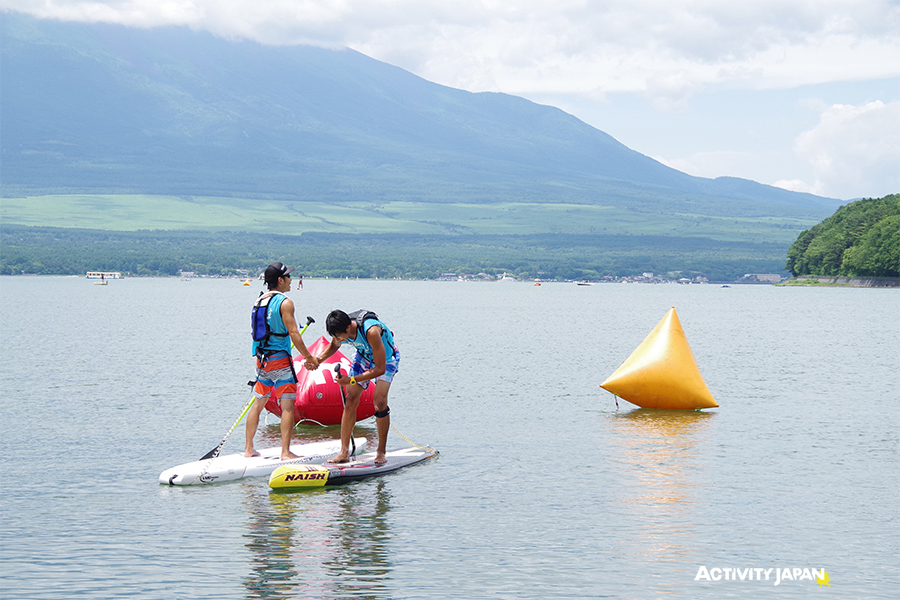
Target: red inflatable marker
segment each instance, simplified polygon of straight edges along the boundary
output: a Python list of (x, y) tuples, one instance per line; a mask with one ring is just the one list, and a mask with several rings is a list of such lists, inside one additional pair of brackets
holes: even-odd
[[(303, 357), (295, 357), (294, 367), (298, 380), (298, 389), (294, 413), (295, 423), (304, 420), (311, 420), (324, 425), (335, 425), (340, 424), (343, 412), (343, 404), (340, 386), (335, 382), (333, 369), (335, 364), (340, 364), (342, 372), (348, 372), (351, 365), (349, 360), (339, 350), (321, 364), (316, 371), (308, 371), (303, 365)], [(375, 386), (371, 385), (362, 394), (356, 416), (357, 422), (373, 416), (375, 411), (373, 399)], [(326, 348), (331, 341), (323, 336), (307, 347), (312, 355), (316, 355)], [(279, 404), (270, 398), (265, 407), (268, 411), (280, 417), (282, 412)]]

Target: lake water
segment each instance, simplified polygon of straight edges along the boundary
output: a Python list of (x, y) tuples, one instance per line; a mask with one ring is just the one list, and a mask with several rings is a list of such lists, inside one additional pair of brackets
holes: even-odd
[[(245, 287), (235, 280), (127, 279), (99, 287), (82, 278), (2, 277), (2, 520), (0, 596), (11, 599), (114, 598), (207, 599), (258, 598), (472, 599), (617, 598), (898, 598), (900, 537), (898, 522), (898, 431), (900, 427), (900, 296), (894, 290), (603, 284), (598, 285), (307, 280), (303, 291), (292, 291), (299, 319), (316, 318), (305, 337), (309, 342), (324, 334), (324, 317), (332, 308), (375, 310), (393, 329), (404, 357), (391, 394), (392, 422), (408, 439), (438, 448), (438, 459), (377, 479), (304, 493), (270, 494), (265, 477), (198, 488), (170, 488), (156, 483), (161, 470), (199, 457), (219, 442), (247, 401), (246, 381), (252, 376), (247, 317), (260, 286)], [(640, 410), (598, 388), (674, 305), (705, 379), (721, 408), (700, 413)], [(298, 439), (338, 438), (338, 427), (298, 426)], [(277, 418), (259, 432), (257, 445), (278, 445)], [(242, 449), (242, 426), (227, 442), (226, 453)], [(827, 587), (808, 577), (812, 569), (826, 569)], [(371, 419), (358, 425), (356, 433), (375, 438)], [(388, 447), (407, 445), (393, 432)]]

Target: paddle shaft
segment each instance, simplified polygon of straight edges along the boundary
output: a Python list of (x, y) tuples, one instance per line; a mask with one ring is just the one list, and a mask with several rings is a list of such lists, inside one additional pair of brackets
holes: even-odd
[[(216, 457), (223, 446), (231, 434), (244, 417), (249, 411), (256, 399), (255, 394), (255, 389), (251, 389), (251, 392), (249, 400), (242, 412), (225, 435), (221, 442), (216, 447), (200, 458), (200, 460), (204, 460)], [(252, 381), (247, 383), (253, 387), (256, 383)]]
[[(307, 316), (307, 322), (300, 332), (300, 336), (304, 335), (303, 334), (311, 323), (315, 323), (315, 321), (311, 316)], [(293, 340), (291, 343), (291, 350), (293, 350), (294, 346)]]
[[(350, 435), (351, 447), (351, 451), (350, 456), (355, 456), (356, 450), (355, 441), (353, 435), (353, 428), (351, 428)], [(345, 395), (344, 386), (339, 386), (341, 395), (342, 404), (346, 410), (346, 402)], [(340, 377), (340, 363), (336, 363), (334, 370), (336, 377)], [(354, 419), (355, 421), (355, 414)]]

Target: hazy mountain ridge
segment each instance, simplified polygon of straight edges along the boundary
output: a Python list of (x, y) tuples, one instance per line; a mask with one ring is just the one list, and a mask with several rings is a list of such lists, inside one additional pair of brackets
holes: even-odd
[(231, 42), (185, 28), (133, 29), (111, 25), (67, 23), (39, 20), (13, 13), (0, 13), (3, 85), (0, 112), (4, 194), (83, 192), (260, 196), (290, 199), (441, 202), (562, 202), (614, 205), (637, 211), (663, 211), (721, 214), (827, 217), (840, 202), (733, 178), (705, 179), (692, 177), (654, 161), (560, 110), (504, 94), (466, 92), (433, 83), (353, 51), (302, 47), (268, 47), (250, 42)]

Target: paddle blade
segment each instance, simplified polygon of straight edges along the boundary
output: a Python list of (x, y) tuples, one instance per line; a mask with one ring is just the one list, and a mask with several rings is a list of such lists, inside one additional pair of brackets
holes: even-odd
[(221, 443), (220, 445), (214, 448), (207, 453), (198, 460), (205, 460), (213, 458), (216, 456), (221, 448)]

